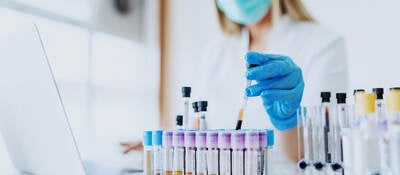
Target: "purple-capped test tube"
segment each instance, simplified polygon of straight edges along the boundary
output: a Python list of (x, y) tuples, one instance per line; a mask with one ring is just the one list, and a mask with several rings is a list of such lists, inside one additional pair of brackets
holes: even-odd
[(195, 139), (196, 133), (193, 131), (185, 131), (184, 135), (185, 149), (186, 150), (185, 155), (185, 169), (186, 175), (195, 175), (196, 173), (195, 166), (196, 160), (196, 150)]
[(218, 131), (208, 131), (207, 134), (207, 146), (208, 150), (207, 155), (207, 165), (208, 175), (218, 175), (218, 166), (219, 168), (218, 159), (219, 152), (218, 147)]
[(241, 131), (233, 131), (231, 137), (232, 157), (232, 175), (244, 175), (245, 173), (244, 165), (245, 145), (245, 132)]
[(266, 157), (264, 156), (268, 156), (264, 153), (267, 151), (267, 134), (265, 130), (258, 130), (259, 136), (259, 146), (261, 153), (261, 161), (259, 166), (261, 166), (260, 169), (261, 167), (261, 172), (264, 172), (264, 164), (266, 163), (265, 160)]
[(259, 136), (259, 132), (257, 131), (248, 131), (246, 132), (245, 145), (246, 149), (245, 156), (245, 174), (260, 175), (261, 175), (261, 154)]
[(218, 137), (218, 146), (220, 150), (220, 175), (231, 175), (232, 154), (231, 145), (231, 132), (227, 131), (220, 131)]
[(207, 175), (207, 145), (206, 140), (207, 133), (204, 131), (197, 131), (196, 134), (195, 138), (196, 142), (195, 143), (197, 148), (196, 153), (197, 153), (196, 158), (196, 167), (197, 175)]
[(162, 161), (163, 165), (163, 169), (164, 173), (162, 174), (168, 175), (166, 174), (171, 175), (173, 172), (173, 155), (174, 149), (172, 144), (172, 140), (173, 132), (171, 131), (164, 131), (162, 135), (163, 152)]
[(185, 164), (184, 159), (185, 153), (184, 136), (184, 132), (182, 131), (174, 131), (173, 133), (172, 140), (172, 144), (174, 148), (173, 159), (173, 167), (174, 174), (179, 175), (185, 174), (184, 166)]

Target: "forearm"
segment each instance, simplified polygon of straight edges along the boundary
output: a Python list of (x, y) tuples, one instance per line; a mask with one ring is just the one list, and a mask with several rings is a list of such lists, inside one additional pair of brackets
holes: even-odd
[(292, 129), (278, 132), (280, 138), (282, 138), (279, 144), (282, 148), (282, 150), (284, 153), (291, 161), (296, 162), (298, 161), (298, 149), (297, 130), (297, 126)]

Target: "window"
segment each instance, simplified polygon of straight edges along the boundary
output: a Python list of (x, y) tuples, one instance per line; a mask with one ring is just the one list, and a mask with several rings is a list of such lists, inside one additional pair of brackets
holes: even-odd
[[(132, 30), (136, 36), (151, 36), (150, 39), (144, 38), (137, 39), (123, 36), (133, 36), (129, 34), (123, 35), (117, 26), (110, 26), (111, 30), (104, 30), (104, 25), (100, 31), (90, 25), (94, 6), (92, 0), (74, 0), (70, 1), (52, 0), (9, 0), (8, 3), (0, 3), (0, 18), (12, 20), (19, 18), (33, 20), (38, 26), (44, 45), (64, 102), (70, 122), (83, 158), (107, 164), (112, 163), (116, 166), (131, 165), (133, 161), (127, 161), (120, 153), (121, 149), (118, 143), (122, 141), (131, 141), (135, 139), (140, 139), (142, 130), (155, 128), (158, 124), (158, 77), (159, 71), (157, 49), (148, 43), (158, 42), (152, 33), (137, 33), (141, 32), (157, 32), (157, 30)], [(142, 17), (153, 18), (158, 15), (141, 15)], [(129, 21), (129, 18), (121, 17), (120, 21), (125, 20)], [(139, 21), (149, 21), (157, 19), (147, 19)]]

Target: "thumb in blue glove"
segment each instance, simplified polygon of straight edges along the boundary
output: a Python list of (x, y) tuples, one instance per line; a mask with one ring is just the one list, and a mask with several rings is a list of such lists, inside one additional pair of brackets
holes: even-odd
[(304, 83), (301, 69), (287, 56), (278, 55), (264, 54), (253, 52), (248, 52), (245, 57), (248, 64), (256, 64), (260, 66), (248, 69), (246, 77), (249, 80), (256, 80), (257, 84), (251, 86), (245, 89), (248, 97), (261, 96), (263, 101), (263, 105), (270, 117), (272, 124), (279, 130), (285, 130), (294, 128), (297, 124), (296, 112), (301, 103), (304, 87)]

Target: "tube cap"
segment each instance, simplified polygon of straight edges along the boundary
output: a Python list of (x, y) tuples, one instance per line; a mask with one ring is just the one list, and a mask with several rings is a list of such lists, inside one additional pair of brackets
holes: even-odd
[(152, 131), (144, 131), (143, 134), (143, 146), (152, 146)]
[(345, 104), (346, 102), (346, 93), (336, 93), (337, 104)]
[(206, 139), (207, 133), (204, 131), (198, 131), (197, 133), (196, 131), (196, 135), (195, 137), (196, 143), (195, 143), (198, 149), (199, 148), (206, 148), (207, 146)]
[(389, 112), (400, 112), (400, 89), (396, 90), (390, 90), (386, 98), (386, 103), (388, 113)]
[(184, 147), (184, 132), (180, 131), (175, 131), (173, 132), (172, 141), (172, 145), (175, 147)]
[(163, 146), (172, 146), (172, 140), (173, 132), (171, 131), (164, 131), (163, 134), (162, 138)]
[(373, 88), (373, 92), (376, 94), (376, 98), (381, 100), (382, 98), (383, 100), (384, 88)]
[(356, 104), (356, 111), (358, 115), (364, 115), (370, 113), (374, 113), (375, 111), (375, 105), (376, 95), (373, 93), (356, 93), (356, 94), (355, 98), (357, 99)]
[(153, 131), (152, 134), (152, 141), (153, 145), (158, 146), (162, 146), (162, 142), (163, 132), (162, 130), (155, 130), (157, 131)]
[(182, 97), (190, 97), (191, 91), (191, 87), (182, 87)]
[(218, 132), (216, 131), (208, 131), (207, 133), (207, 137), (206, 139), (207, 143), (207, 147), (210, 148), (218, 148)]
[(392, 87), (389, 89), (390, 91), (395, 90), (400, 90), (400, 87)]
[(248, 131), (246, 132), (245, 141), (245, 146), (248, 150), (249, 148), (252, 149), (258, 149), (260, 147), (259, 140), (259, 132), (255, 131)]
[(353, 92), (353, 97), (356, 93), (361, 92), (365, 92), (365, 89), (354, 89)]
[(259, 146), (262, 147), (266, 147), (267, 145), (267, 135), (266, 131), (261, 130), (260, 132), (259, 130)]
[(195, 138), (196, 134), (194, 131), (185, 131), (184, 136), (185, 147), (189, 147), (191, 148), (195, 147), (195, 140), (196, 142)]
[(232, 149), (244, 149), (245, 147), (245, 132), (241, 131), (234, 131), (236, 132), (232, 132), (231, 139), (231, 145)]
[(331, 92), (321, 92), (322, 103), (323, 102), (330, 102)]
[(208, 103), (208, 101), (201, 101), (197, 102), (197, 105), (199, 109), (199, 111), (207, 111)]
[(269, 146), (273, 146), (274, 144), (274, 130), (267, 130), (267, 145)]
[(181, 115), (177, 115), (176, 118), (176, 125), (178, 126), (182, 126), (183, 124), (183, 116)]
[(228, 131), (221, 131), (223, 132), (219, 132), (218, 139), (218, 147), (221, 149), (227, 149), (231, 148), (231, 133)]
[(195, 113), (199, 112), (198, 106), (197, 102), (193, 102), (192, 105), (193, 108)]

